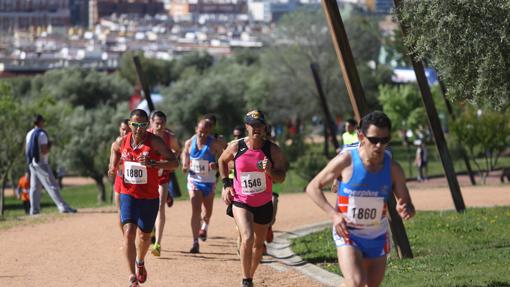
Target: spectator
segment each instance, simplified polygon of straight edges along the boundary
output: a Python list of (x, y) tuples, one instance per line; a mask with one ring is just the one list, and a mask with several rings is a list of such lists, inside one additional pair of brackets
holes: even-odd
[(41, 188), (43, 186), (57, 206), (58, 210), (62, 213), (75, 213), (76, 209), (71, 208), (62, 198), (58, 183), (55, 178), (48, 162), (49, 152), (51, 148), (51, 142), (46, 131), (44, 129), (45, 119), (40, 115), (36, 115), (33, 122), (34, 128), (27, 133), (26, 140), (26, 157), (30, 172), (30, 190), (29, 194), (30, 198), (30, 215), (37, 215), (40, 211), (40, 206)]
[(16, 189), (16, 197), (21, 200), (26, 214), (28, 215), (30, 212), (30, 207), (29, 192), (28, 194), (30, 187), (29, 176), (28, 172), (19, 178), (18, 185)]

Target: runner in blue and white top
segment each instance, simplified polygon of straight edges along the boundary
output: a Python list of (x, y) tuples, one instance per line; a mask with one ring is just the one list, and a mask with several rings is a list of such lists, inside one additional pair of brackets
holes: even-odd
[[(192, 207), (192, 211), (191, 226), (193, 238), (193, 246), (190, 251), (192, 253), (199, 253), (199, 249), (198, 238), (205, 242), (207, 238), (207, 231), (212, 213), (217, 170), (218, 170), (217, 158), (221, 155), (223, 149), (221, 142), (210, 135), (212, 128), (211, 122), (205, 119), (201, 119), (197, 125), (195, 135), (186, 141), (182, 155), (182, 169), (184, 173), (188, 172), (188, 182), (187, 186)], [(201, 219), (202, 205), (205, 212)], [(203, 221), (201, 226), (201, 220)]]
[[(390, 140), (391, 130), (391, 121), (384, 113), (378, 111), (367, 114), (360, 122), (360, 130), (358, 134), (359, 146), (342, 152), (329, 162), (326, 167), (307, 185), (306, 191), (313, 201), (331, 217), (333, 222), (333, 234), (336, 245), (340, 268), (347, 286), (379, 286), (383, 280), (386, 266), (386, 256), (389, 251), (389, 245), (387, 211), (387, 203), (389, 196), (395, 196), (397, 200), (396, 208), (399, 215), (406, 220), (414, 216), (415, 212), (406, 184), (404, 172), (398, 163), (393, 160), (385, 150)], [(329, 203), (322, 192), (322, 188), (328, 185), (338, 178), (340, 182), (336, 205)]]

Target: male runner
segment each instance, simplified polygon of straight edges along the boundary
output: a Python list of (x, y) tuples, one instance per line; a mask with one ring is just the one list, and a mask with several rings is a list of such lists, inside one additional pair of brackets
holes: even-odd
[[(160, 256), (161, 250), (161, 243), (164, 227), (166, 221), (165, 208), (169, 194), (168, 190), (170, 181), (171, 171), (160, 169), (158, 174), (159, 176), (159, 185), (158, 190), (160, 197), (158, 215), (156, 219), (155, 230), (155, 238), (154, 242), (151, 246), (151, 253), (155, 256)], [(148, 131), (162, 138), (166, 145), (177, 155), (180, 153), (180, 147), (175, 134), (166, 128), (166, 124), (167, 116), (161, 111), (156, 111), (151, 114), (151, 118), (150, 120), (151, 126)]]
[[(118, 169), (116, 173), (115, 180), (114, 179), (113, 194), (114, 198), (115, 206), (119, 215), (119, 226), (121, 230), (122, 234), (123, 232), (123, 227), (120, 218), (120, 196), (122, 181), (123, 181), (122, 174), (122, 169)], [(116, 140), (116, 141), (125, 136), (129, 131), (129, 119), (124, 119), (120, 122), (119, 127), (119, 135)], [(111, 151), (115, 145), (115, 141), (114, 141), (111, 146)], [(113, 154), (112, 152), (111, 155)]]
[[(187, 140), (184, 146), (182, 157), (182, 169), (184, 173), (188, 173), (188, 182), (187, 186), (190, 198), (192, 209), (191, 225), (193, 240), (193, 244), (190, 253), (199, 253), (199, 246), (198, 237), (203, 241), (207, 241), (207, 231), (212, 213), (216, 179), (216, 172), (218, 168), (217, 160), (223, 149), (220, 142), (213, 137), (209, 135), (211, 128), (211, 122), (205, 119), (201, 119), (198, 123), (196, 129), (196, 135)], [(202, 208), (202, 204), (204, 208), (204, 213), (202, 226), (200, 226)]]
[[(387, 203), (389, 196), (397, 196), (397, 211), (402, 218), (407, 220), (414, 216), (415, 212), (405, 181), (405, 176), (399, 164), (392, 159), (385, 149), (390, 140), (391, 130), (391, 121), (384, 113), (377, 111), (364, 116), (360, 123), (359, 147), (341, 153), (331, 160), (327, 165), (307, 186), (306, 191), (313, 201), (333, 219), (333, 235), (336, 245), (339, 264), (346, 286), (379, 286), (383, 280), (386, 266), (386, 256), (389, 252), (390, 243), (388, 233)], [(331, 205), (326, 199), (321, 189), (339, 177), (338, 197), (336, 206)]]
[(137, 109), (131, 112), (129, 124), (131, 131), (125, 136), (116, 140), (111, 152), (108, 176), (113, 179), (120, 163), (122, 163), (123, 171), (123, 179), (121, 187), (120, 201), (121, 221), (124, 231), (124, 255), (130, 271), (129, 286), (135, 286), (146, 281), (147, 273), (144, 263), (144, 259), (150, 244), (150, 235), (156, 219), (159, 208), (159, 195), (158, 190), (159, 180), (158, 169), (172, 170), (178, 167), (178, 162), (174, 154), (161, 138), (146, 131), (149, 124), (149, 119), (145, 111)]
[[(278, 183), (284, 181), (286, 173), (287, 163), (282, 151), (278, 146), (266, 139), (266, 122), (262, 112), (255, 110), (245, 115), (245, 125), (249, 137), (231, 143), (223, 153), (219, 159), (220, 171), (224, 186), (222, 194), (222, 198), (227, 205), (232, 204), (232, 213), (241, 235), (241, 245), (240, 252), (243, 278), (242, 283), (243, 287), (253, 286), (253, 277), (261, 259), (264, 248), (264, 243), (269, 224), (273, 220), (272, 182)], [(228, 177), (229, 172), (228, 165), (229, 161), (234, 161), (234, 178), (233, 183)]]

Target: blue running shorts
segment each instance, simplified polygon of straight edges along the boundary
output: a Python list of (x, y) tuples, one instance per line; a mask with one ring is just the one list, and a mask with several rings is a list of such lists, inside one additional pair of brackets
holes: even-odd
[(390, 251), (390, 241), (388, 237), (388, 233), (385, 233), (375, 238), (366, 238), (357, 236), (350, 233), (349, 236), (349, 240), (345, 240), (342, 236), (339, 236), (336, 232), (335, 227), (332, 230), (334, 240), (337, 248), (343, 246), (353, 246), (360, 250), (364, 258), (371, 259), (387, 255)]
[(154, 227), (159, 208), (159, 198), (155, 199), (137, 199), (127, 194), (120, 194), (120, 216), (122, 225), (129, 223), (135, 224), (139, 227), (142, 232), (148, 233), (152, 232)]
[(188, 191), (197, 191), (197, 190), (201, 191), (204, 197), (208, 197), (208, 195), (215, 192), (216, 184), (217, 183), (206, 183), (196, 182), (189, 180), (188, 181), (187, 187)]

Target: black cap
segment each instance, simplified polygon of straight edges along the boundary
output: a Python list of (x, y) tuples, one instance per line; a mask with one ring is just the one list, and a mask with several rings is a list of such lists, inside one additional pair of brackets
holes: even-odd
[(261, 111), (257, 110), (254, 110), (247, 113), (244, 120), (246, 124), (251, 125), (256, 123), (260, 123), (265, 125), (266, 123), (264, 115)]
[(44, 117), (42, 115), (38, 114), (36, 114), (33, 119), (33, 124), (36, 125), (43, 121), (44, 121)]

